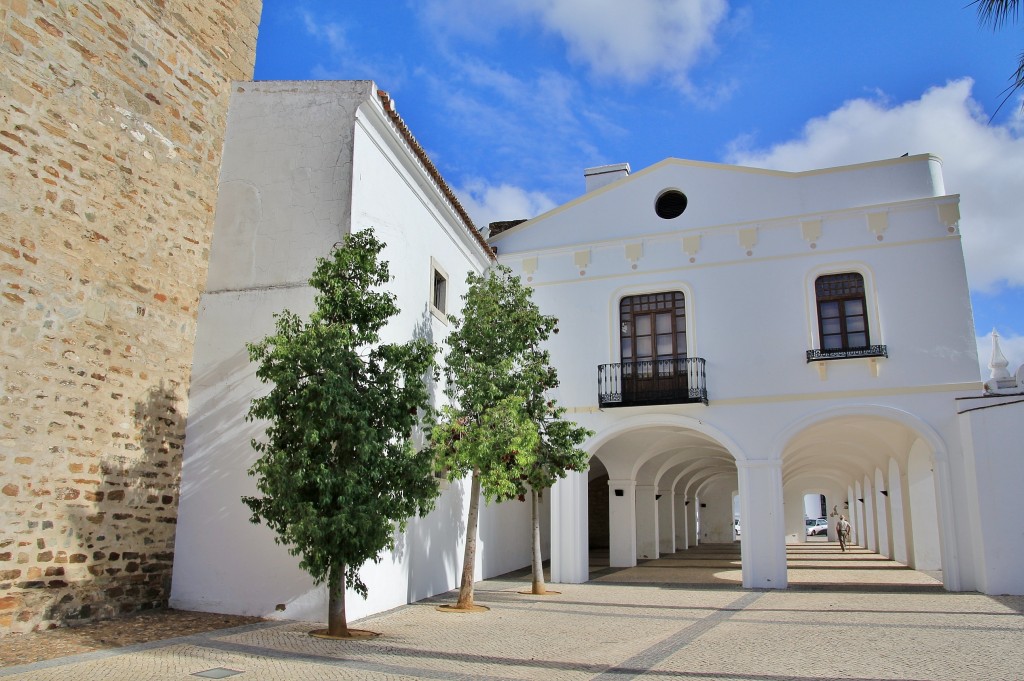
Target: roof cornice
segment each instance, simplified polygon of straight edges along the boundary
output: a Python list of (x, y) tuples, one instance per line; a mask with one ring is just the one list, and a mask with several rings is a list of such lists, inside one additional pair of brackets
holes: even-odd
[(476, 227), (456, 196), (416, 139), (407, 125), (397, 112), (394, 101), (385, 90), (378, 89), (377, 94), (386, 116), (391, 123), (401, 139), (405, 142), (413, 156), (418, 160), (441, 194), (453, 210), (469, 233), (480, 246), (491, 261), (496, 260), (494, 250)]

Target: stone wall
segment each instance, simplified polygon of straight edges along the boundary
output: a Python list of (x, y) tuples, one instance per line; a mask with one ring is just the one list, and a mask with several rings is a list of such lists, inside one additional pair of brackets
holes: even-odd
[(166, 604), (170, 584), (186, 402), (199, 296), (205, 284), (230, 81), (252, 77), (261, 0), (0, 0), (0, 482), (0, 633), (48, 627), (69, 619), (88, 619)]

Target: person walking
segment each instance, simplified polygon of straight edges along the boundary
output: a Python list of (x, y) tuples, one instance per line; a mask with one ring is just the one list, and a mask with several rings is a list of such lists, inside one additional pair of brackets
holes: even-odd
[(836, 530), (841, 548), (844, 553), (849, 540), (849, 536), (851, 529), (851, 524), (847, 521), (843, 515), (840, 515), (839, 520), (836, 525)]

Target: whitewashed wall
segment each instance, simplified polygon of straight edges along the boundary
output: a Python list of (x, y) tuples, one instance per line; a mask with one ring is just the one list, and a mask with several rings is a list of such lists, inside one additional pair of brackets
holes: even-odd
[[(867, 171), (857, 166), (846, 183), (836, 180), (843, 172), (823, 172), (836, 196), (816, 195), (813, 202), (804, 195), (811, 190), (776, 192), (782, 196), (797, 194), (784, 204), (779, 195), (760, 205), (756, 199), (787, 185), (818, 187), (825, 180), (813, 174), (787, 178), (741, 170), (705, 169), (706, 164), (663, 163), (540, 216), (495, 238), (500, 260), (524, 275), (548, 310), (559, 316), (564, 332), (550, 342), (562, 377), (562, 401), (573, 406), (597, 404), (593, 388), (597, 365), (618, 360), (618, 301), (626, 295), (679, 289), (686, 293), (689, 355), (707, 358), (713, 399), (772, 397), (776, 395), (977, 383), (976, 350), (959, 235), (940, 220), (939, 206), (956, 201), (956, 197), (913, 196), (910, 188), (898, 192), (897, 178), (909, 174), (906, 184), (917, 186), (933, 175), (930, 156), (902, 164), (882, 164), (877, 170), (894, 184), (884, 195), (903, 196), (901, 202), (858, 204), (843, 194)], [(816, 364), (807, 364), (804, 352), (819, 345), (812, 284), (819, 274), (840, 271), (862, 271), (868, 287), (872, 342), (888, 345), (892, 358), (878, 360), (879, 376), (872, 375), (869, 359), (827, 363), (827, 379), (822, 382)], [(689, 207), (678, 219), (662, 220), (654, 214), (653, 203), (661, 190), (679, 186), (689, 197)], [(803, 236), (801, 223), (821, 220), (821, 237), (809, 242)], [(878, 235), (869, 230), (868, 214), (886, 214), (888, 227)], [(757, 243), (748, 250), (740, 244), (740, 230), (755, 229)], [(635, 262), (627, 257), (627, 246), (640, 245), (642, 254)], [(692, 255), (684, 251), (684, 238), (700, 239)], [(734, 222), (741, 215), (751, 222)], [(818, 208), (808, 213), (807, 202)]]
[(1024, 496), (1020, 492), (1020, 483), (1024, 478), (1024, 448), (1021, 444), (1020, 424), (1024, 422), (1024, 397), (1019, 396), (962, 401), (959, 419), (962, 425), (971, 497), (974, 502), (970, 519), (972, 532), (975, 541), (973, 555), (977, 562), (978, 589), (989, 594), (1024, 594)]
[[(267, 389), (256, 379), (244, 345), (273, 331), (272, 313), (286, 308), (303, 315), (311, 309), (314, 291), (305, 285), (317, 257), (325, 256), (347, 231), (373, 227), (383, 242), (401, 312), (383, 331), (385, 343), (423, 335), (442, 345), (449, 328), (428, 306), (432, 289), (432, 261), (449, 273), (448, 310), (458, 312), (468, 271), (480, 272), (489, 263), (482, 247), (469, 236), (391, 127), (370, 81), (334, 83), (237, 83), (230, 111), (208, 289), (201, 301), (183, 471), (171, 604), (178, 608), (321, 621), (326, 617), (326, 590), (316, 586), (264, 525), (252, 525), (240, 496), (255, 494), (255, 482), (245, 472), (257, 458), (249, 439), (261, 436), (261, 426), (243, 421), (251, 399)], [(468, 484), (463, 481), (448, 485), (428, 517), (414, 519), (393, 550), (360, 570), (370, 592), (366, 601), (350, 592), (346, 601), (350, 620), (456, 587), (462, 563)], [(482, 509), (477, 576), (492, 576), (529, 564), (529, 510), (526, 504), (512, 503)], [(444, 398), (439, 385), (434, 386), (436, 404)]]
[[(971, 532), (960, 509), (968, 502), (953, 398), (978, 388), (974, 334), (959, 232), (958, 197), (945, 195), (939, 160), (923, 156), (803, 173), (781, 173), (669, 159), (555, 209), (494, 238), (500, 260), (525, 277), (544, 311), (559, 317), (562, 332), (549, 343), (562, 383), (559, 398), (577, 420), (601, 434), (625, 429), (633, 421), (638, 429), (671, 425), (706, 434), (713, 442), (708, 451), (727, 450), (735, 459), (749, 462), (739, 484), (748, 506), (743, 515), (744, 584), (750, 586), (784, 585), (784, 568), (763, 561), (784, 561), (783, 493), (744, 488), (744, 484), (773, 485), (787, 470), (788, 447), (805, 429), (818, 428), (823, 440), (859, 418), (863, 448), (888, 452), (845, 471), (849, 482), (835, 481), (838, 490), (898, 455), (906, 459), (908, 446), (920, 437), (932, 442), (930, 456), (939, 458), (936, 495), (946, 505), (938, 514), (951, 588), (973, 588), (973, 569), (958, 549), (971, 543)], [(686, 296), (688, 355), (705, 358), (710, 404), (597, 409), (597, 365), (619, 362), (618, 303), (626, 295), (681, 290)], [(819, 347), (814, 282), (821, 273), (859, 271), (866, 282), (871, 344), (887, 345), (890, 357), (806, 363), (805, 351)], [(655, 214), (655, 199), (668, 188), (685, 192), (689, 203), (683, 215), (666, 221)], [(599, 455), (609, 469), (617, 468), (614, 444), (605, 443)], [(632, 449), (625, 458), (664, 455)], [(766, 583), (751, 582), (751, 574), (762, 574)]]

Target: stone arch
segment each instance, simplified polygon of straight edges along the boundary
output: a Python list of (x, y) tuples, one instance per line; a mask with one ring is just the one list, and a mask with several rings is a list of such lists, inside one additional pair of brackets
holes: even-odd
[(863, 404), (827, 408), (802, 417), (791, 423), (776, 436), (770, 449), (772, 458), (780, 460), (787, 445), (800, 433), (815, 425), (846, 416), (857, 417), (874, 417), (902, 424), (917, 434), (929, 448), (937, 461), (948, 462), (948, 454), (944, 441), (931, 426), (909, 412), (897, 408), (873, 404)]
[[(614, 567), (629, 567), (636, 564), (638, 539), (636, 524), (638, 503), (657, 505), (660, 500), (664, 524), (659, 523), (657, 511), (649, 514), (648, 522), (654, 527), (661, 525), (668, 538), (677, 535), (672, 521), (678, 509), (666, 507), (665, 499), (657, 499), (661, 484), (674, 493), (686, 471), (682, 463), (686, 457), (676, 457), (677, 450), (707, 450), (733, 462), (746, 460), (746, 455), (733, 439), (701, 419), (684, 415), (656, 413), (624, 418), (601, 428), (582, 445), (585, 450), (602, 462), (608, 473), (609, 525), (609, 564)], [(552, 489), (552, 581), (584, 582), (588, 578), (589, 490), (587, 476), (571, 474)], [(656, 537), (650, 545), (656, 548), (660, 543)], [(678, 495), (678, 501), (685, 504), (685, 495)]]
[[(945, 585), (950, 591), (959, 589), (959, 570), (951, 548), (956, 546), (947, 448), (943, 440), (932, 426), (913, 414), (898, 408), (874, 404), (855, 404), (823, 409), (795, 420), (780, 431), (772, 443), (771, 456), (783, 463), (784, 479), (808, 474), (813, 467), (809, 452), (836, 437), (836, 462), (844, 486), (853, 492), (849, 508), (858, 543), (888, 556), (905, 551), (911, 561), (916, 552), (911, 549), (919, 536), (926, 537), (917, 526), (922, 521), (932, 526), (932, 539), (925, 540), (927, 546), (937, 547)], [(906, 470), (912, 451), (916, 459), (925, 458), (934, 474), (933, 491), (936, 511), (930, 521), (921, 520), (912, 492), (914, 481), (905, 486), (899, 471)], [(900, 513), (900, 519), (891, 520), (893, 513)], [(893, 493), (900, 503), (894, 504)]]
[(738, 461), (747, 461), (749, 458), (741, 447), (730, 437), (716, 427), (700, 419), (684, 415), (656, 413), (624, 418), (597, 432), (582, 444), (582, 449), (592, 453), (612, 439), (631, 431), (654, 427), (663, 427), (694, 431), (719, 444), (731, 454)]

